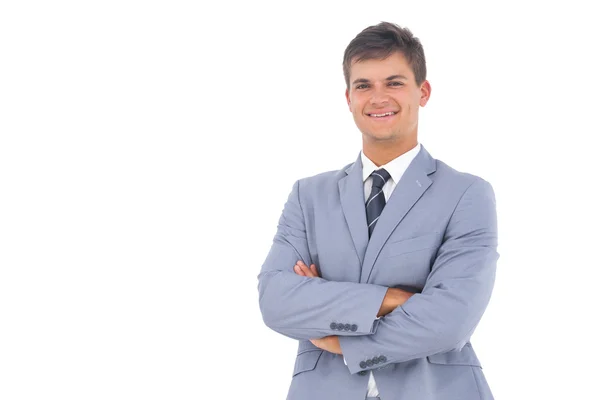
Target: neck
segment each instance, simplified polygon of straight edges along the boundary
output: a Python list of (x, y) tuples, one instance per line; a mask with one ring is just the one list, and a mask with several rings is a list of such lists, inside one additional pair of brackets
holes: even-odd
[(367, 142), (363, 139), (363, 153), (378, 167), (384, 165), (403, 154), (413, 149), (418, 143), (416, 138), (402, 142), (391, 143), (387, 141)]

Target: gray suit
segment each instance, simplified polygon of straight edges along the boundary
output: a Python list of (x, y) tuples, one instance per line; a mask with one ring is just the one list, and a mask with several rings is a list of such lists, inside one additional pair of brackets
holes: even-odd
[[(433, 157), (422, 147), (398, 183), (383, 211), (370, 240), (368, 236), (360, 154), (355, 162), (338, 171), (328, 172), (296, 181), (285, 205), (272, 246), (258, 277), (259, 303), (264, 322), (269, 328), (300, 342), (287, 400), (365, 400), (368, 380), (367, 370), (372, 370), (382, 400), (458, 400), (493, 399), (479, 362), (469, 340), (485, 310), (493, 289), (497, 258), (497, 230), (495, 196), (492, 186), (482, 178), (455, 170)], [(388, 287), (396, 287), (416, 293), (406, 303), (380, 319), (376, 317)], [(317, 348), (308, 339), (338, 334), (344, 357)], [(308, 278), (294, 274), (293, 267), (299, 258), (307, 265), (316, 264), (322, 278)]]

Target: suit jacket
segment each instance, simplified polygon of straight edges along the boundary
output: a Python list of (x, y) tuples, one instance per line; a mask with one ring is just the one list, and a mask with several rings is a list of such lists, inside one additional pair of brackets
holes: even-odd
[[(287, 400), (364, 400), (368, 382), (367, 370), (372, 370), (382, 400), (458, 400), (493, 399), (479, 361), (469, 340), (487, 307), (494, 284), (497, 259), (497, 226), (495, 196), (492, 186), (482, 178), (455, 170), (431, 156), (423, 146), (410, 164), (391, 195), (369, 241), (366, 218), (361, 158), (338, 171), (332, 171), (296, 181), (282, 212), (272, 246), (258, 276), (259, 304), (264, 323), (273, 330), (300, 341)], [(376, 317), (388, 287), (397, 287), (415, 293), (408, 301), (380, 319)], [(345, 358), (314, 346), (309, 340), (337, 334)], [(297, 260), (317, 265), (320, 278), (298, 276), (292, 269)]]

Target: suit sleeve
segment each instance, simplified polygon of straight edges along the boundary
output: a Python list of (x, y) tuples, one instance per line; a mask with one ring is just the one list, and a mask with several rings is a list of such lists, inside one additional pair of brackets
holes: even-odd
[(298, 275), (294, 272), (293, 268), (297, 261), (301, 260), (307, 265), (311, 264), (304, 219), (300, 198), (300, 181), (296, 181), (282, 212), (272, 246), (258, 276), (259, 305), (264, 323), (270, 328), (288, 337), (300, 340), (307, 340), (331, 335), (354, 336), (372, 334), (380, 320), (376, 317), (388, 288), (380, 285), (330, 281), (320, 278), (310, 278)]
[(460, 199), (449, 221), (444, 238), (422, 292), (414, 295), (402, 305), (379, 320), (375, 334), (361, 337), (340, 337), (340, 344), (349, 369), (351, 373), (382, 367), (391, 363), (397, 363), (462, 348), (468, 341), (480, 320), (489, 302), (494, 284), (497, 259), (497, 221), (495, 196), (492, 186), (482, 178), (476, 178)]

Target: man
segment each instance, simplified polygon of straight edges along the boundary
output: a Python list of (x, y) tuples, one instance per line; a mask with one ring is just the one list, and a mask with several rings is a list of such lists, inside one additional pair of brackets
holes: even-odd
[(458, 400), (493, 399), (479, 362), (469, 340), (486, 308), (493, 289), (497, 258), (497, 228), (494, 190), (488, 182), (477, 176), (457, 171), (431, 156), (417, 139), (419, 107), (426, 106), (432, 89), (426, 78), (425, 56), (420, 42), (409, 30), (383, 22), (360, 32), (345, 50), (343, 65), (347, 88), (346, 99), (364, 141), (357, 160), (338, 171), (328, 172), (296, 181), (280, 218), (273, 244), (258, 276), (259, 304), (265, 324), (273, 330), (300, 341), (287, 400), (377, 399), (388, 400)]

